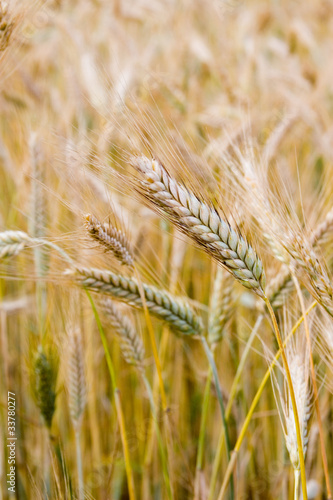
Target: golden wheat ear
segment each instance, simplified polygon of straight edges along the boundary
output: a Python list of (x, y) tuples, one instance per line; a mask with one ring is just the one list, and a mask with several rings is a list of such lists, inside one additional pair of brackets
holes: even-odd
[(169, 216), (170, 220), (185, 234), (193, 240), (221, 264), (245, 287), (251, 289), (260, 296), (264, 298), (265, 280), (265, 275), (261, 261), (253, 249), (242, 235), (231, 227), (229, 223), (223, 220), (215, 209), (207, 203), (203, 201), (169, 175), (167, 171), (158, 160), (142, 156), (132, 158), (131, 163), (134, 167), (143, 177), (140, 183), (140, 192), (159, 209)]
[(234, 281), (232, 276), (223, 268), (218, 268), (215, 277), (209, 313), (208, 332), (208, 340), (210, 345), (213, 346), (222, 340), (225, 328), (233, 313), (234, 305), (233, 289)]
[(35, 356), (34, 363), (34, 390), (37, 401), (37, 403), (44, 421), (48, 429), (51, 429), (52, 421), (56, 406), (56, 394), (55, 387), (57, 375), (57, 370), (55, 365), (50, 361), (49, 356), (44, 350), (42, 346), (39, 346), (38, 350)]
[(125, 233), (110, 223), (102, 223), (94, 216), (88, 213), (85, 217), (87, 230), (91, 238), (92, 238), (105, 248), (105, 250), (112, 253), (116, 257), (118, 261), (127, 266), (133, 267), (134, 263), (133, 251), (130, 243)]
[(70, 412), (73, 425), (75, 429), (79, 428), (81, 425), (82, 418), (86, 403), (86, 381), (85, 377), (84, 354), (80, 332), (77, 328), (73, 328), (69, 335), (68, 364), (67, 370), (68, 376), (68, 387)]
[(30, 241), (30, 237), (26, 233), (22, 231), (15, 231), (9, 230), (0, 233), (0, 260), (3, 259), (15, 256), (23, 250)]
[[(166, 322), (178, 333), (188, 335), (201, 335), (203, 331), (203, 326), (201, 318), (197, 315), (184, 299), (172, 295), (165, 291), (142, 282), (142, 286), (149, 313)], [(112, 296), (116, 300), (126, 303), (137, 308), (142, 309), (143, 305), (138, 282), (134, 278), (130, 278), (105, 270), (78, 267), (67, 273), (73, 276), (78, 284), (89, 290)]]
[(127, 363), (134, 365), (141, 371), (144, 372), (144, 367), (143, 363), (145, 354), (144, 346), (142, 340), (138, 334), (133, 323), (127, 315), (110, 299), (102, 299), (98, 301), (100, 307), (113, 329), (118, 338), (123, 356)]

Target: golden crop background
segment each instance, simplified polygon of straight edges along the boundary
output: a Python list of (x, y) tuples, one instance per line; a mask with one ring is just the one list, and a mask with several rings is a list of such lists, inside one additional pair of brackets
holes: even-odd
[[(128, 157), (139, 152), (159, 157), (178, 178), (220, 208), (233, 226), (241, 229), (262, 259), (269, 286), (282, 267), (270, 245), (272, 236), (251, 207), (256, 201), (256, 182), (260, 182), (273, 207), (274, 220), (282, 234), (297, 235), (307, 241), (332, 208), (333, 80), (333, 1), (289, 2), (230, 0), (136, 0), (90, 0), (37, 2), (0, 0), (0, 231), (13, 230), (44, 238), (62, 248), (78, 265), (111, 270), (129, 276), (129, 272), (87, 235), (84, 214), (91, 213), (103, 221), (116, 219), (135, 249), (137, 272), (143, 281), (186, 298), (208, 326), (218, 266), (160, 214), (153, 212), (137, 192)], [(71, 411), (71, 370), (81, 375), (73, 384), (84, 385), (80, 437), (85, 499), (125, 499), (130, 497), (114, 392), (96, 320), (86, 295), (65, 272), (71, 266), (54, 250), (34, 244), (7, 258), (0, 258), (0, 360), (1, 406), (0, 499), (12, 498), (7, 488), (7, 391), (16, 393), (16, 499), (80, 498), (75, 433)], [(224, 446), (214, 488), (212, 484), (213, 466), (222, 425), (214, 382), (205, 408), (204, 396), (209, 366), (200, 341), (175, 334), (167, 323), (151, 318), (160, 358), (168, 410), (163, 412), (152, 347), (144, 314), (125, 305), (119, 311), (132, 321), (145, 346), (145, 369), (154, 393), (163, 444), (168, 450), (168, 472), (173, 499), (217, 500), (228, 464)], [(294, 498), (294, 477), (277, 408), (283, 406), (284, 380), (282, 363), (264, 389), (241, 446), (234, 475), (236, 499), (283, 499)], [(123, 412), (136, 499), (168, 499), (156, 432), (146, 389), (137, 369), (125, 362), (113, 327), (102, 318)], [(225, 274), (221, 287), (229, 290), (229, 299), (220, 306), (231, 310), (214, 354), (226, 407), (239, 363), (261, 309), (259, 298)], [(333, 344), (332, 317), (318, 304), (308, 316), (319, 395), (319, 404), (331, 483), (333, 462), (332, 392)], [(249, 350), (228, 421), (231, 449), (235, 445), (254, 396), (278, 347), (267, 312)], [(327, 498), (318, 428), (312, 390), (309, 400), (309, 440), (306, 457), (308, 498)], [(283, 337), (303, 313), (295, 289), (276, 314)], [(330, 226), (317, 255), (332, 277), (332, 231)], [(249, 149), (258, 168), (257, 178), (239, 175), (237, 151), (246, 157)], [(52, 375), (41, 388), (36, 360), (43, 351)], [(55, 412), (49, 428), (41, 409), (55, 391)], [(307, 367), (309, 354), (302, 342), (306, 332), (301, 326), (294, 344)], [(307, 272), (299, 278), (306, 307), (313, 301)], [(80, 331), (81, 355), (72, 344), (73, 331)], [(198, 467), (198, 436), (204, 437), (202, 464)], [(207, 409), (206, 426), (200, 431), (203, 409)], [(70, 363), (74, 349), (77, 367)]]

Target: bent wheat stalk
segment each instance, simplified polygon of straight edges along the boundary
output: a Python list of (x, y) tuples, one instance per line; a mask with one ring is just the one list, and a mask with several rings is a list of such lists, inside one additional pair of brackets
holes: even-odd
[(170, 176), (166, 170), (157, 159), (150, 160), (145, 156), (133, 158), (131, 163), (143, 176), (140, 192), (157, 207), (165, 212), (176, 226), (184, 233), (191, 238), (229, 271), (244, 286), (252, 290), (263, 298), (265, 286), (265, 276), (261, 261), (244, 237), (231, 228), (230, 224), (222, 219), (216, 210), (207, 203), (203, 201)]
[[(201, 335), (203, 328), (202, 321), (185, 301), (153, 286), (142, 283), (144, 294), (149, 312), (160, 319), (165, 321), (172, 326), (175, 331), (187, 335)], [(142, 309), (143, 305), (137, 280), (119, 275), (109, 271), (90, 268), (83, 268), (76, 267), (73, 272), (76, 280), (80, 285), (89, 290), (105, 294), (110, 295), (116, 299), (138, 308)]]
[(141, 193), (156, 206), (164, 211), (181, 231), (192, 238), (196, 243), (202, 247), (219, 262), (244, 286), (252, 290), (264, 300), (271, 317), (276, 337), (281, 350), (288, 383), (295, 421), (301, 473), (303, 496), (307, 499), (306, 488), (306, 479), (300, 427), (296, 402), (287, 359), (284, 350), (274, 311), (265, 293), (265, 275), (261, 261), (252, 248), (242, 236), (234, 231), (229, 224), (222, 219), (216, 210), (204, 202), (170, 176), (167, 171), (158, 160), (150, 160), (146, 157), (132, 158), (132, 165), (145, 177), (141, 182)]

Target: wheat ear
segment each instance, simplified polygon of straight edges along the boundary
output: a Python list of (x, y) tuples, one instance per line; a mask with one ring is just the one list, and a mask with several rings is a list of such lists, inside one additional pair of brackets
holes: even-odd
[[(311, 413), (309, 380), (308, 353), (297, 345), (297, 351), (289, 347), (288, 352), (290, 370), (294, 388), (300, 422), (303, 448), (303, 454), (306, 455), (308, 440), (308, 423)], [(281, 420), (287, 448), (293, 468), (299, 471), (300, 467), (293, 410), (288, 393), (283, 394), (281, 390), (273, 370), (271, 376), (276, 389), (275, 395), (280, 413)]]
[[(42, 187), (45, 177), (45, 173), (44, 169), (45, 163), (40, 143), (39, 143), (35, 134), (31, 134), (30, 143), (31, 180), (30, 211), (30, 223), (29, 234), (34, 238), (44, 238), (46, 233), (47, 217), (47, 199)], [(48, 270), (49, 264), (49, 254), (44, 247), (38, 246), (34, 248), (36, 270), (39, 277), (45, 276)]]
[(208, 340), (210, 345), (213, 345), (219, 342), (222, 338), (224, 332), (224, 328), (231, 317), (233, 309), (233, 293), (232, 295), (234, 281), (231, 275), (222, 268), (218, 268), (215, 277), (209, 313), (208, 330)]
[(127, 237), (121, 230), (109, 224), (100, 222), (96, 217), (90, 214), (85, 215), (86, 221), (86, 225), (89, 235), (100, 244), (103, 245), (106, 250), (111, 252), (122, 264), (133, 267), (134, 263), (133, 252)]
[[(287, 299), (294, 289), (294, 285), (290, 271), (289, 267), (283, 263), (277, 275), (271, 280), (266, 289), (266, 294), (272, 306), (275, 311), (282, 307), (285, 303)], [(263, 312), (266, 306), (262, 303), (260, 303), (260, 308)]]
[(3, 52), (7, 48), (10, 43), (15, 26), (15, 22), (14, 18), (11, 18), (9, 11), (8, 6), (6, 2), (1, 2), (0, 5), (0, 52)]
[(320, 305), (322, 305), (331, 316), (333, 316), (333, 288), (325, 268), (320, 262), (312, 248), (296, 238), (289, 249), (290, 255), (295, 259), (296, 265), (296, 271), (305, 271), (310, 283), (311, 289), (313, 295)]
[(320, 246), (324, 245), (329, 238), (332, 237), (333, 223), (333, 207), (327, 214), (325, 218), (315, 229), (310, 239), (310, 244), (313, 246)]
[(82, 419), (86, 403), (86, 387), (83, 349), (81, 335), (79, 329), (72, 329), (69, 339), (68, 378), (69, 405), (72, 422), (75, 432), (76, 452), (78, 475), (78, 496), (79, 500), (84, 500), (84, 484), (83, 477), (82, 456), (80, 440)]
[(0, 259), (5, 259), (3, 258), (11, 257), (16, 255), (23, 250), (30, 240), (29, 236), (25, 232), (21, 231), (13, 231), (9, 230), (0, 233)]
[[(270, 301), (272, 306), (275, 310), (284, 305), (287, 298), (292, 292), (294, 289), (294, 283), (288, 266), (282, 265), (281, 269), (274, 279), (269, 284), (266, 289), (266, 294)], [(309, 246), (315, 249), (315, 248), (323, 246), (332, 235), (333, 223), (333, 208), (327, 214), (325, 218), (315, 229), (309, 240)]]
[(75, 429), (80, 427), (84, 410), (86, 403), (86, 389), (85, 376), (84, 359), (82, 343), (80, 333), (77, 329), (73, 329), (69, 336), (68, 368), (68, 381), (69, 405), (72, 422)]
[(128, 317), (126, 317), (113, 301), (109, 299), (103, 299), (98, 302), (105, 316), (106, 316), (118, 337), (123, 355), (127, 363), (134, 365), (142, 372), (144, 371), (144, 367), (143, 363), (145, 352), (142, 340), (137, 333), (133, 324)]
[(255, 291), (259, 296), (264, 297), (265, 277), (262, 264), (255, 252), (245, 239), (231, 227), (229, 223), (224, 221), (213, 207), (200, 199), (170, 176), (166, 170), (157, 159), (150, 160), (145, 156), (133, 158), (131, 164), (145, 177), (141, 182), (141, 193), (156, 206), (164, 211), (178, 228), (202, 247), (229, 271), (242, 285)]
[(35, 357), (34, 366), (35, 392), (37, 399), (37, 403), (43, 418), (48, 429), (51, 429), (52, 421), (55, 410), (55, 405), (56, 395), (55, 391), (56, 373), (55, 368), (49, 360), (42, 347), (40, 345)]
[[(144, 294), (149, 312), (155, 316), (165, 321), (175, 329), (178, 333), (189, 335), (201, 335), (203, 328), (202, 321), (185, 301), (153, 286), (142, 284)], [(81, 268), (77, 267), (73, 272), (78, 283), (89, 290), (111, 295), (112, 297), (135, 307), (142, 309), (143, 306), (138, 283), (135, 279), (122, 276), (109, 271), (89, 268)]]

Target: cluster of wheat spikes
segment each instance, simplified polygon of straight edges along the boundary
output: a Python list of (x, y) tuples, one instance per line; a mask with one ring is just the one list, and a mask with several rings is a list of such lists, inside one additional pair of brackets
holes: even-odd
[[(333, 412), (333, 212), (332, 1), (292, 2), (231, 2), (201, 0), (71, 1), (0, 0), (0, 500), (23, 499), (204, 500), (275, 499), (332, 500), (333, 460), (332, 434)], [(14, 429), (15, 459), (8, 445), (9, 430)], [(15, 493), (8, 488), (9, 473), (15, 474)]]

